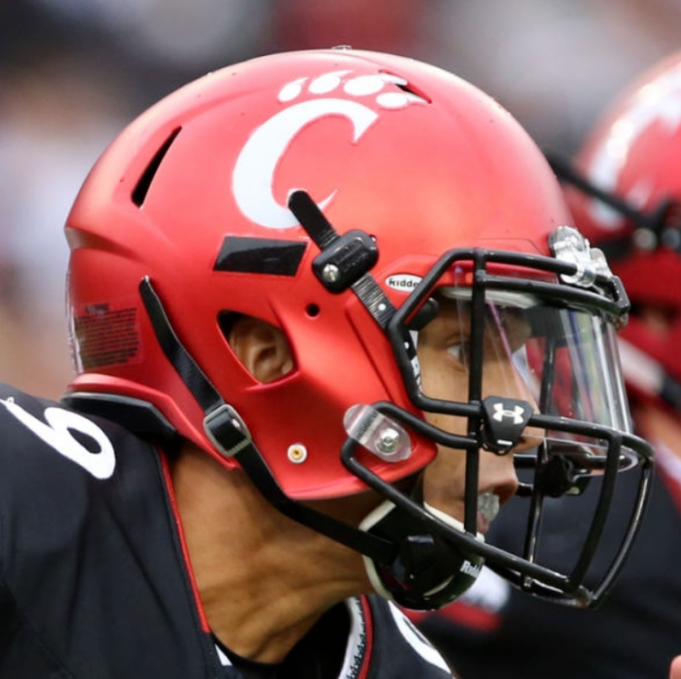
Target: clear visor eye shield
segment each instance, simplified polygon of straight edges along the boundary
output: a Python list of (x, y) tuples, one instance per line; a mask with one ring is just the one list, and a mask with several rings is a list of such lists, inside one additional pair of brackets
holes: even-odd
[[(630, 420), (617, 357), (615, 327), (625, 315), (629, 303), (618, 279), (611, 274), (598, 250), (592, 250), (576, 231), (563, 226), (553, 234), (552, 249), (557, 258), (479, 250), (450, 252), (441, 259), (389, 320), (387, 331), (412, 402), (425, 413), (445, 415), (450, 426), (440, 428), (407, 414), (392, 403), (375, 404), (345, 420), (350, 439), (341, 453), (347, 467), (417, 521), (427, 522), (434, 534), (462, 550), (465, 571), (473, 572), (483, 563), (528, 592), (560, 602), (594, 607), (611, 587), (635, 536), (647, 496), (652, 468), (652, 449), (630, 431)], [(362, 466), (355, 454), (357, 443), (384, 458), (406, 456), (410, 428), (453, 450), (465, 452), (465, 508), (463, 525), (431, 509), (426, 501), (414, 502)], [(524, 503), (525, 535), (519, 540), (503, 539), (503, 549), (478, 534), (479, 514), (489, 511), (489, 499), (479, 495), (480, 455), (509, 455), (512, 450), (520, 483), (515, 503)], [(571, 512), (580, 501), (588, 505), (590, 521), (584, 522), (567, 558), (557, 565), (544, 558), (543, 532), (551, 533), (550, 519), (560, 528), (560, 512)], [(448, 353), (453, 359), (445, 370), (467, 392), (458, 400), (442, 398), (440, 381), (428, 379), (419, 360), (431, 351)], [(617, 501), (618, 525), (610, 525), (610, 507)], [(619, 480), (621, 472), (629, 472), (626, 484)], [(623, 506), (627, 508), (628, 521), (622, 522)], [(514, 275), (494, 273), (514, 269)]]

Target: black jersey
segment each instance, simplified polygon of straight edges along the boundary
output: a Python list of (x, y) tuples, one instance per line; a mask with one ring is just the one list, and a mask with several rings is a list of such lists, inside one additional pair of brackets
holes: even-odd
[[(572, 609), (538, 600), (516, 589), (486, 569), (478, 582), (461, 600), (420, 622), (420, 626), (450, 659), (463, 678), (488, 679), (576, 679), (667, 679), (671, 659), (681, 652), (681, 521), (678, 485), (664, 471), (654, 479), (653, 489), (637, 540), (615, 586), (597, 610)], [(570, 547), (572, 531), (588, 518), (578, 511), (564, 514), (562, 528), (549, 543), (556, 559), (565, 557)], [(519, 514), (502, 512), (493, 525), (493, 531), (511, 533), (518, 530)]]
[[(164, 454), (116, 424), (75, 412), (56, 403), (36, 399), (0, 385), (0, 679), (240, 679), (242, 675), (210, 633), (192, 584), (174, 506)], [(442, 658), (394, 605), (375, 597), (347, 600), (347, 629), (338, 640), (340, 665), (332, 674), (309, 674), (320, 679), (397, 679), (408, 677), (435, 679), (451, 676)], [(310, 666), (324, 666), (314, 662), (315, 648), (309, 645)]]

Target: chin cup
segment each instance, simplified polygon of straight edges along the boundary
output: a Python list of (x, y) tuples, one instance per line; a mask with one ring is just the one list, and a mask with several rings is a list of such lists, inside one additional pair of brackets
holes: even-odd
[[(365, 566), (372, 585), (379, 594), (406, 608), (417, 610), (434, 610), (451, 603), (467, 590), (477, 579), (484, 563), (482, 556), (472, 553), (465, 553), (456, 545), (429, 531), (422, 521), (387, 500), (367, 516), (360, 526), (362, 530), (388, 540), (398, 547), (390, 563), (379, 563), (368, 557), (364, 557)], [(425, 506), (433, 514), (453, 527), (463, 532), (463, 524), (443, 513)]]

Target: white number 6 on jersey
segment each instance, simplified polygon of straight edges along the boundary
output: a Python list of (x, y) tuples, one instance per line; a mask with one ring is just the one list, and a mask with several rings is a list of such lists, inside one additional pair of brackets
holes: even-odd
[[(114, 472), (116, 461), (113, 446), (104, 431), (90, 420), (76, 413), (56, 407), (48, 407), (44, 413), (47, 424), (39, 420), (15, 403), (13, 399), (0, 400), (10, 413), (60, 454), (79, 465), (99, 480), (109, 478)], [(76, 431), (91, 437), (97, 444), (100, 450), (92, 451), (85, 448), (70, 432)]]

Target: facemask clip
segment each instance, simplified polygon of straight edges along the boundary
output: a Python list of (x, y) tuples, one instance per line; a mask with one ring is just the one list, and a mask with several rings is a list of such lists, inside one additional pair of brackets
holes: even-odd
[(405, 429), (392, 419), (384, 415), (372, 406), (358, 404), (348, 409), (344, 418), (344, 426), (348, 436), (378, 457), (388, 462), (398, 462), (409, 458), (412, 452), (410, 438)]

